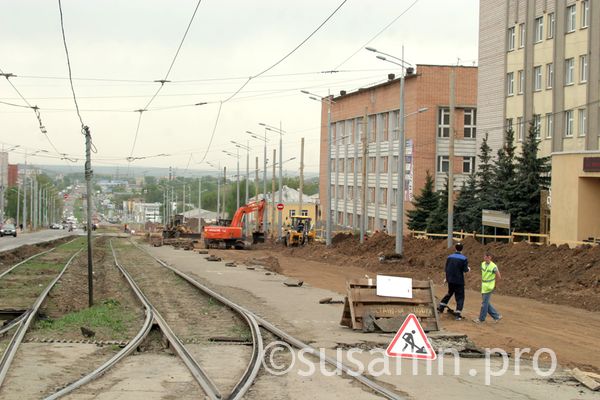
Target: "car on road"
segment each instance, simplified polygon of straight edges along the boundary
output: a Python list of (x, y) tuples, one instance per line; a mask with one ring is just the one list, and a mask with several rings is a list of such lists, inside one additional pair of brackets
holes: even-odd
[(61, 224), (57, 223), (54, 223), (50, 225), (50, 229), (54, 229), (58, 230), (63, 229), (63, 226)]
[(0, 237), (6, 236), (10, 235), (14, 237), (17, 237), (17, 233), (16, 228), (14, 224), (4, 224), (0, 229)]

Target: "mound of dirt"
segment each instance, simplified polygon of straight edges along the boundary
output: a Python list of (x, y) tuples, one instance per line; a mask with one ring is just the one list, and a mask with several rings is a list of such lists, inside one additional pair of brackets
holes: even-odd
[(279, 262), (277, 258), (272, 256), (266, 256), (268, 257), (252, 258), (245, 261), (244, 264), (249, 265), (258, 265), (262, 266), (269, 271), (277, 273), (280, 273), (281, 269)]
[[(467, 277), (466, 287), (477, 291), (480, 286), (479, 266), (485, 251), (490, 250), (502, 274), (502, 280), (498, 282), (498, 293), (503, 294), (531, 298), (551, 303), (568, 305), (593, 311), (600, 311), (600, 246), (583, 246), (573, 249), (566, 246), (540, 246), (523, 242), (512, 244), (498, 242), (484, 245), (471, 238), (464, 240), (464, 254), (468, 257), (472, 271)], [(431, 279), (438, 284), (443, 284), (445, 260), (454, 249), (448, 249), (446, 240), (419, 239), (407, 237), (404, 241), (404, 257), (400, 262), (392, 264), (381, 264), (378, 259), (378, 255), (395, 253), (395, 237), (382, 233), (377, 233), (361, 244), (359, 239), (349, 234), (337, 235), (332, 239), (332, 246), (328, 248), (318, 243), (296, 248), (284, 248), (275, 244), (268, 247), (293, 256), (345, 266), (349, 265), (363, 268), (370, 272), (379, 273), (400, 274), (417, 279)]]

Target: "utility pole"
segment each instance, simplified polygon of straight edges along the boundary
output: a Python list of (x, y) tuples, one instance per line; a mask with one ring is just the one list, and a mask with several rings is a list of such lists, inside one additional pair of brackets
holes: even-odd
[(185, 206), (186, 202), (185, 191), (186, 187), (185, 183), (183, 183), (182, 202), (182, 223), (185, 223)]
[(273, 157), (272, 178), (272, 190), (271, 195), (272, 199), (271, 206), (272, 211), (271, 226), (272, 227), (271, 232), (271, 236), (274, 240), (275, 236), (275, 229), (274, 231), (275, 223), (274, 225), (275, 217), (275, 186), (276, 164), (275, 162), (276, 158), (276, 149), (273, 149)]
[[(259, 180), (259, 159), (260, 158), (256, 157), (255, 179), (255, 188), (256, 200), (258, 204), (258, 192), (259, 188), (258, 184)], [(256, 225), (256, 231), (260, 231), (264, 232), (265, 231), (261, 229), (263, 228), (258, 225), (258, 209), (256, 212), (256, 217), (255, 221)]]
[[(327, 214), (326, 215), (326, 246), (330, 247), (332, 243), (331, 232), (332, 219), (331, 212), (331, 198), (332, 194), (331, 185), (331, 147), (332, 143), (331, 118), (331, 109), (332, 97), (328, 92), (327, 102), (328, 106), (327, 117), (327, 143), (326, 147), (327, 149), (326, 162), (327, 160), (326, 169), (326, 177), (327, 181), (326, 194), (327, 192), (326, 210)], [(361, 242), (362, 240), (362, 234), (361, 236)]]
[(87, 242), (88, 264), (88, 299), (89, 307), (93, 307), (93, 270), (92, 237), (92, 183), (91, 181), (93, 172), (91, 166), (91, 134), (88, 126), (83, 126), (86, 142), (86, 152), (85, 173), (87, 197)]
[(27, 151), (25, 154), (25, 166), (22, 185), (23, 185), (23, 219), (22, 217), (23, 230), (24, 232), (27, 228)]
[(201, 192), (202, 194), (201, 181), (201, 177), (199, 177), (198, 180), (198, 187), (199, 185), (198, 194), (198, 232), (201, 232), (202, 228), (201, 219), (202, 201)]
[(363, 243), (367, 228), (367, 208), (366, 204), (367, 200), (368, 185), (367, 178), (367, 121), (368, 116), (367, 113), (367, 108), (365, 108), (365, 112), (362, 123), (363, 127), (362, 144), (362, 189), (361, 210), (360, 239), (360, 243)]
[(239, 148), (237, 148), (236, 156), (237, 160), (237, 173), (236, 192), (236, 210), (240, 208), (240, 178), (239, 159)]
[[(279, 127), (279, 186), (279, 203), (283, 203), (282, 175), (282, 166), (283, 162), (282, 157), (282, 137), (283, 133), (281, 120), (280, 122)], [(282, 238), (282, 210), (278, 210), (278, 238), (280, 242)]]
[(227, 184), (226, 171), (226, 167), (224, 167), (223, 172), (223, 176), (224, 178), (223, 183), (223, 187), (222, 206), (222, 211), (224, 216), (225, 216), (226, 210), (226, 190)]
[(448, 183), (448, 211), (447, 228), (448, 230), (447, 245), (449, 249), (453, 246), (453, 219), (454, 199), (453, 195), (454, 181), (454, 171), (453, 173), (454, 166), (455, 124), (455, 78), (455, 70), (452, 66), (450, 73), (450, 112), (449, 125), (450, 123), (449, 132), (449, 160)]
[(303, 189), (304, 177), (303, 173), (304, 169), (304, 137), (302, 137), (301, 140), (301, 151), (300, 160), (299, 183), (299, 212), (298, 216), (302, 216), (303, 204)]

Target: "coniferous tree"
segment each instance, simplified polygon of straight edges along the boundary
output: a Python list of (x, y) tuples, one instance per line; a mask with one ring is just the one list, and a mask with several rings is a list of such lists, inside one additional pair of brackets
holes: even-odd
[(438, 200), (437, 206), (430, 214), (427, 220), (427, 231), (431, 233), (442, 233), (447, 232), (448, 226), (448, 180), (446, 180), (445, 186), (443, 190), (436, 193)]
[(427, 170), (425, 184), (421, 191), (420, 195), (416, 195), (413, 202), (414, 209), (407, 211), (408, 220), (407, 224), (410, 230), (422, 231), (427, 228), (427, 219), (432, 211), (437, 208), (438, 202), (438, 196), (434, 190), (434, 181), (432, 176)]
[(504, 144), (502, 148), (498, 151), (498, 157), (494, 164), (493, 172), (494, 176), (493, 180), (496, 194), (493, 198), (493, 209), (500, 211), (509, 212), (511, 206), (514, 202), (516, 181), (515, 158), (514, 131), (510, 127), (506, 132)]
[(466, 232), (471, 232), (476, 231), (479, 227), (479, 222), (481, 218), (479, 208), (478, 210), (477, 187), (477, 182), (474, 174), (470, 174), (468, 180), (463, 184), (455, 205), (454, 214), (454, 223), (456, 230), (462, 230)]
[(478, 205), (479, 213), (483, 209), (489, 209), (493, 206), (494, 198), (497, 194), (495, 186), (494, 177), (493, 165), (491, 161), (491, 149), (488, 144), (488, 134), (486, 133), (482, 141), (480, 148), (478, 170), (476, 173), (478, 186), (477, 189)]
[(549, 174), (550, 170), (549, 157), (538, 157), (538, 149), (539, 141), (537, 138), (537, 129), (534, 124), (530, 124), (527, 136), (523, 142), (521, 154), (516, 157), (516, 183), (513, 201), (510, 208), (511, 216), (511, 222), (514, 230), (525, 232), (538, 232), (540, 221), (540, 191), (548, 187), (550, 182)]

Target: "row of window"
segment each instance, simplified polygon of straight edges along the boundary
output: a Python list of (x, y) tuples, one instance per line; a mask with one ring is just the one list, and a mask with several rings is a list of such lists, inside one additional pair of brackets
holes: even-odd
[[(357, 172), (362, 172), (362, 156), (357, 158), (338, 158), (336, 163), (336, 159), (331, 159), (331, 172), (346, 172), (350, 173)], [(389, 165), (390, 156), (380, 156), (379, 170), (378, 173), (387, 173), (390, 168), (392, 173), (397, 173), (399, 161), (398, 156), (393, 156), (391, 167)], [(368, 157), (367, 162), (367, 173), (376, 173), (376, 157)]]
[[(575, 58), (570, 58), (565, 60), (565, 67), (564, 86), (574, 85), (575, 81), (575, 71), (576, 69)], [(579, 58), (579, 74), (578, 72), (579, 83), (587, 83), (589, 74), (588, 55), (581, 55)], [(533, 91), (541, 91), (544, 84), (542, 65), (534, 66), (533, 75)], [(554, 80), (554, 66), (552, 62), (545, 65), (546, 74), (545, 85), (546, 89), (552, 89)], [(515, 73), (510, 71), (507, 75), (507, 96), (511, 96), (515, 94)], [(517, 94), (523, 94), (525, 83), (525, 74), (523, 69), (517, 72)]]
[[(586, 136), (587, 130), (587, 109), (582, 108), (575, 110), (566, 110), (564, 116), (565, 116), (564, 125), (564, 137), (574, 137), (576, 132), (578, 137), (582, 137)], [(532, 122), (536, 129), (536, 138), (540, 139), (544, 130), (545, 132), (545, 138), (552, 138), (554, 131), (554, 114), (548, 113), (542, 118), (541, 114), (534, 115)], [(516, 121), (516, 137), (519, 142), (524, 140), (527, 128), (523, 117), (518, 117)], [(508, 118), (506, 122), (507, 128), (514, 128), (512, 118)], [(575, 126), (575, 118), (577, 115), (577, 126)], [(543, 126), (542, 119), (545, 119), (545, 126)]]
[[(438, 138), (450, 138), (450, 108), (439, 108), (438, 111), (437, 134)], [(476, 109), (464, 109), (463, 117), (464, 119), (464, 138), (476, 138)]]
[[(534, 22), (534, 43), (539, 43), (543, 41), (545, 35), (546, 39), (554, 39), (555, 31), (555, 13), (548, 13), (545, 18), (546, 20), (546, 31), (544, 36), (544, 15), (536, 18)], [(577, 28), (577, 3), (567, 6), (565, 19), (566, 31), (568, 33), (574, 32)], [(589, 27), (590, 10), (589, 9), (589, 0), (582, 0), (580, 3), (580, 28), (583, 29)], [(507, 48), (509, 52), (515, 49), (517, 37), (517, 31), (515, 26), (508, 28)], [(518, 48), (524, 48), (526, 39), (526, 25), (522, 23), (518, 25), (519, 39)]]
[[(346, 195), (344, 195), (344, 186), (340, 185), (337, 186), (337, 193), (336, 190), (336, 185), (331, 185), (332, 198), (337, 199), (345, 198), (347, 200), (358, 200), (362, 199), (362, 187), (347, 186), (347, 190)], [(388, 195), (389, 191), (388, 188), (380, 188), (379, 191), (378, 204), (386, 205), (388, 201)], [(367, 188), (367, 203), (376, 203), (376, 188), (371, 186)], [(392, 189), (392, 196), (390, 199), (392, 206), (397, 204), (398, 189)]]
[[(475, 157), (467, 156), (469, 157), (462, 157), (463, 161), (462, 172), (465, 174), (470, 174), (475, 172)], [(450, 161), (449, 160), (449, 156), (437, 156), (437, 172), (442, 173), (447, 173), (449, 170)]]

